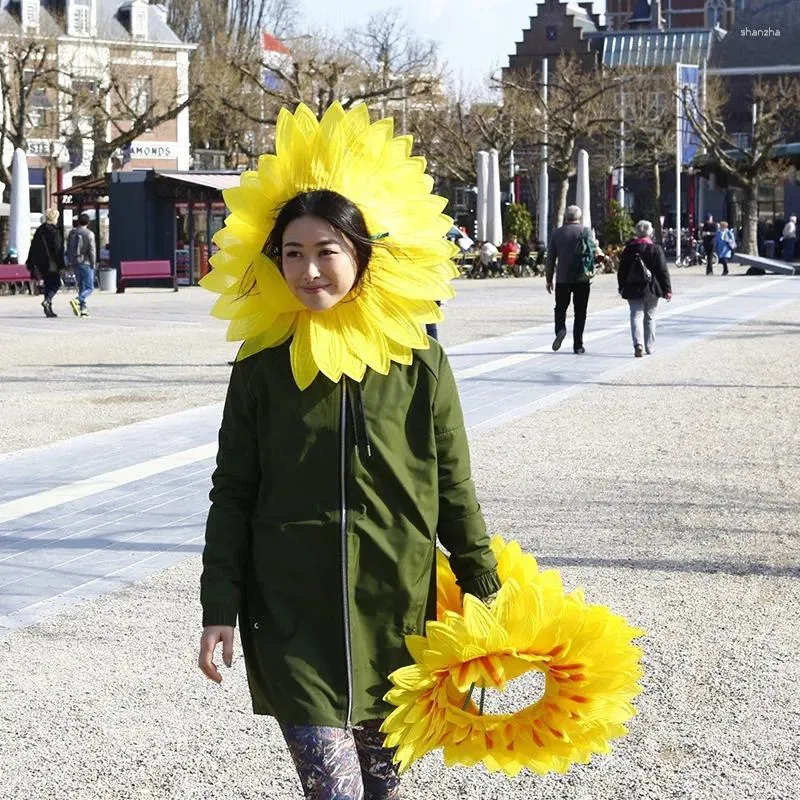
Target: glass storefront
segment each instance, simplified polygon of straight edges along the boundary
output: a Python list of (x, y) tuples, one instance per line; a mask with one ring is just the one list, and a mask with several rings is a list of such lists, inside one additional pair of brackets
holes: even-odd
[(221, 202), (202, 202), (182, 203), (174, 203), (175, 215), (175, 262), (179, 286), (196, 284), (210, 269), (209, 258), (217, 250), (211, 240), (216, 232), (223, 227), (226, 211), (225, 204)]

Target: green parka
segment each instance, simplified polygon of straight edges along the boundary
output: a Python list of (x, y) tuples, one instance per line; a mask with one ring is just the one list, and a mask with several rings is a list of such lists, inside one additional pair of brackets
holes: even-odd
[(206, 534), (201, 591), (204, 625), (234, 625), (238, 616), (254, 713), (275, 715), (281, 722), (342, 727), (386, 716), (391, 709), (382, 699), (389, 687), (388, 674), (411, 661), (403, 641), (406, 634), (423, 632), (425, 620), (435, 618), (435, 552), (437, 536), (450, 553), (451, 564), (462, 589), (483, 598), (499, 588), (495, 561), (473, 486), (463, 417), (452, 370), (442, 348), (432, 339), (429, 351), (415, 351), (411, 365), (393, 364), (386, 377), (369, 370), (360, 384), (345, 378), (337, 384), (321, 375), (302, 392), (291, 375), (288, 343), (237, 362), (232, 371), (223, 417)]

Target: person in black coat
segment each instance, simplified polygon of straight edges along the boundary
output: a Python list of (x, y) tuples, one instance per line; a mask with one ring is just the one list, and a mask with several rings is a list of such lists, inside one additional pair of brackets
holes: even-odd
[(45, 316), (50, 318), (58, 316), (52, 309), (52, 302), (61, 285), (60, 271), (63, 267), (63, 239), (60, 231), (56, 224), (59, 216), (58, 211), (54, 208), (49, 208), (45, 215), (45, 222), (40, 225), (35, 232), (31, 242), (28, 258), (26, 263), (32, 276), (43, 281), (43, 293), (44, 297), (42, 304)]
[(630, 323), (635, 357), (642, 357), (643, 353), (652, 354), (655, 340), (655, 312), (659, 299), (663, 297), (669, 302), (672, 297), (671, 281), (664, 252), (661, 246), (653, 241), (653, 226), (648, 220), (641, 220), (636, 224), (634, 237), (627, 243), (621, 256), (617, 275), (619, 294), (627, 300), (630, 308)]
[(716, 235), (718, 228), (717, 224), (714, 220), (712, 215), (709, 214), (701, 230), (702, 243), (707, 258), (706, 274), (710, 275), (713, 274), (713, 256), (715, 248)]

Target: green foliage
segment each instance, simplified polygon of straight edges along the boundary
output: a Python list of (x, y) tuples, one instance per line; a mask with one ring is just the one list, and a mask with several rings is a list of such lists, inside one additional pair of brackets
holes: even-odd
[(634, 235), (634, 224), (629, 213), (617, 202), (612, 200), (610, 205), (610, 209), (607, 217), (603, 225), (604, 240), (606, 245), (623, 245)]
[(527, 241), (531, 237), (533, 229), (533, 223), (531, 215), (526, 206), (519, 204), (510, 204), (507, 209), (507, 214), (505, 224), (506, 231), (508, 235), (516, 235), (520, 242)]

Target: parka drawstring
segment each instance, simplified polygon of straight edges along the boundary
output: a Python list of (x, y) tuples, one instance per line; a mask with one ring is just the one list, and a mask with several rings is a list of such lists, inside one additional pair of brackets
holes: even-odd
[(362, 389), (360, 383), (344, 378), (349, 401), (357, 450), (361, 453), (363, 445), (363, 451), (366, 457), (372, 457), (372, 452), (369, 434), (369, 430), (364, 409)]

